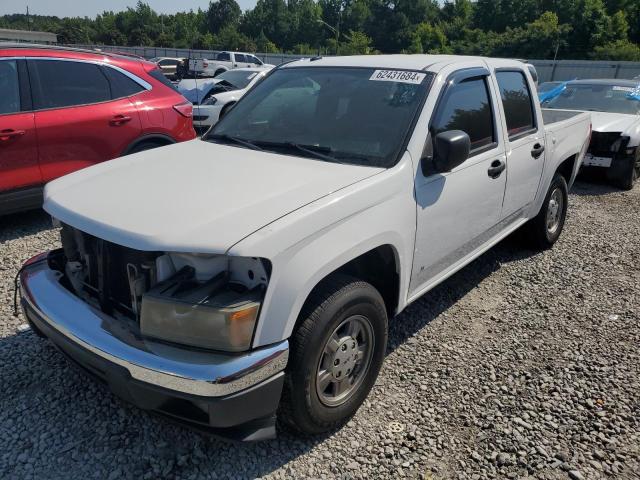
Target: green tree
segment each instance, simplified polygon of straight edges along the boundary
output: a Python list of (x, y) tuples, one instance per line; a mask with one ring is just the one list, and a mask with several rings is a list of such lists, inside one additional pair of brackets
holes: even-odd
[(433, 25), (424, 21), (416, 27), (415, 36), (417, 40), (417, 44), (421, 48), (415, 53), (423, 53), (436, 54), (451, 53), (451, 49), (449, 48), (446, 36), (442, 28), (438, 25)]
[(499, 38), (491, 54), (499, 56), (511, 56), (537, 59), (554, 58), (557, 51), (567, 45), (567, 38), (571, 30), (569, 25), (560, 24), (557, 14), (550, 12), (546, 12), (537, 19), (521, 28), (508, 28)]
[(236, 26), (239, 24), (242, 12), (238, 3), (234, 0), (215, 0), (210, 2), (206, 13), (207, 21), (207, 25), (210, 32), (217, 33), (223, 28), (229, 26)]
[(640, 61), (640, 48), (638, 45), (626, 40), (620, 40), (600, 46), (596, 46), (592, 55), (591, 58), (598, 60), (638, 61)]

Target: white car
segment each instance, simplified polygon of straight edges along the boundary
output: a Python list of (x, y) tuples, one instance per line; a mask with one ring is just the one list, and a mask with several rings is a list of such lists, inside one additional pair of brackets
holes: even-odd
[(204, 138), (140, 153), (75, 172), (46, 185), (43, 208), (61, 225), (61, 248), (30, 259), (21, 269), (18, 278), (24, 312), (34, 331), (49, 338), (77, 364), (134, 405), (241, 440), (256, 440), (275, 436), (276, 414), (306, 435), (329, 431), (347, 422), (367, 398), (385, 358), (389, 325), (406, 307), (522, 226), (537, 249), (551, 248), (563, 230), (571, 186), (588, 145), (591, 119), (589, 113), (541, 110), (527, 65), (513, 60), (431, 55), (373, 55), (297, 61), (281, 66), (253, 87)]
[(217, 123), (220, 118), (251, 88), (267, 74), (268, 70), (264, 69), (248, 68), (243, 68), (225, 72), (215, 78), (216, 82), (212, 84), (211, 88), (205, 87), (199, 104), (194, 104), (193, 119), (194, 127), (201, 129), (206, 129)]
[(571, 80), (561, 92), (544, 103), (544, 108), (586, 111), (591, 113), (593, 131), (590, 145), (583, 164), (593, 170), (600, 171), (605, 178), (613, 184), (625, 190), (631, 189), (640, 174), (640, 82), (635, 80), (607, 79)]
[(215, 77), (226, 71), (238, 68), (264, 68), (269, 69), (275, 66), (270, 64), (265, 64), (257, 57), (251, 53), (225, 51), (217, 54), (215, 59), (190, 59), (189, 64), (189, 70), (203, 76)]

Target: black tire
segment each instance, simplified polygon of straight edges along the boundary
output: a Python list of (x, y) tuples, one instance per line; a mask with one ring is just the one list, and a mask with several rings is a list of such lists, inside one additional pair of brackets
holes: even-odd
[(150, 142), (141, 142), (141, 143), (137, 145), (128, 152), (127, 155), (137, 153), (148, 150), (150, 150), (164, 145), (156, 142), (152, 142), (148, 141)]
[(640, 153), (633, 158), (626, 159), (619, 169), (612, 181), (613, 185), (627, 191), (632, 189), (638, 177), (640, 166)]
[[(279, 414), (280, 419), (298, 431), (305, 434), (316, 434), (335, 429), (345, 423), (352, 417), (368, 395), (376, 380), (386, 351), (388, 325), (385, 304), (379, 292), (370, 284), (345, 275), (333, 275), (319, 284), (307, 300), (300, 315), (298, 324), (290, 339), (290, 353)], [(351, 318), (364, 318), (368, 320), (372, 335), (371, 354), (366, 366), (358, 369), (359, 381), (343, 402), (334, 406), (327, 406), (321, 399), (317, 388), (317, 377), (327, 341), (338, 327)]]
[(214, 78), (228, 70), (223, 69), (219, 69), (217, 70), (216, 70), (214, 74)]
[[(528, 242), (532, 248), (543, 250), (551, 248), (558, 239), (563, 229), (566, 218), (568, 203), (568, 189), (566, 181), (561, 174), (556, 173), (549, 188), (539, 213), (525, 225), (524, 232)], [(547, 220), (547, 215), (550, 210), (552, 198), (557, 202), (556, 192), (558, 192), (562, 201), (558, 211), (557, 223), (554, 228), (550, 229)]]

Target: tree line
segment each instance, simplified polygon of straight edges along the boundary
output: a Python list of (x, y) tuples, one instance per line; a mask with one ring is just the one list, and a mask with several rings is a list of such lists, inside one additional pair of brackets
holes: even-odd
[(121, 12), (106, 11), (93, 18), (65, 17), (13, 14), (0, 17), (0, 28), (41, 30), (57, 33), (60, 43), (163, 47), (293, 53), (298, 54), (445, 53), (540, 59), (599, 59), (640, 61), (640, 0), (447, 0), (442, 5), (436, 0), (259, 0), (254, 8), (243, 12), (235, 0), (212, 0), (206, 10), (199, 9), (172, 14), (159, 14), (142, 0), (134, 7)]

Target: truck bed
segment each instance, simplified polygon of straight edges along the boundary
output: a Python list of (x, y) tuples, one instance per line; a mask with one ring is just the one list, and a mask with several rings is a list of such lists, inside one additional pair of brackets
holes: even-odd
[(584, 114), (584, 112), (577, 111), (571, 110), (547, 109), (542, 108), (542, 115), (545, 126), (549, 126), (555, 123), (564, 121)]

